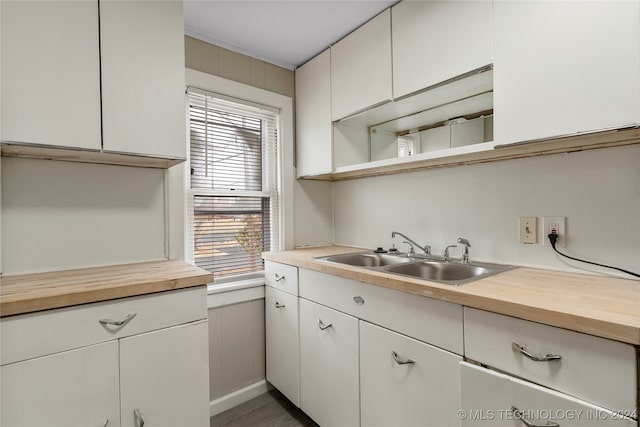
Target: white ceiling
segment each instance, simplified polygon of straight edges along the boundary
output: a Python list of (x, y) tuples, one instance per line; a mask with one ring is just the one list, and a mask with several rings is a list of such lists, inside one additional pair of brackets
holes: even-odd
[(185, 34), (204, 41), (289, 69), (295, 69), (385, 9), (398, 2), (396, 0), (266, 0), (184, 0)]

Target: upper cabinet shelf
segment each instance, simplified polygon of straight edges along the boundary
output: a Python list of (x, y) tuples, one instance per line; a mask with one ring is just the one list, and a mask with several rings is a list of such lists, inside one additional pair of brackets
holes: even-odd
[[(308, 114), (299, 110), (297, 136), (299, 177), (336, 180), (446, 166), (640, 143), (640, 1), (616, 2), (568, 2), (559, 0), (520, 2), (493, 0), (443, 2), (427, 1), (401, 1), (330, 48), (331, 62), (315, 68), (318, 74), (324, 68), (323, 87), (331, 86), (331, 99), (321, 90), (296, 93), (297, 104), (310, 104), (310, 95), (334, 122), (311, 123)], [(312, 140), (316, 153), (324, 153), (321, 167), (306, 146)], [(315, 82), (297, 73), (306, 86), (311, 87)], [(389, 42), (392, 46), (391, 64), (387, 63)], [(461, 142), (457, 137), (462, 134), (471, 135)], [(313, 130), (323, 128), (322, 136)]]
[[(46, 2), (1, 2), (2, 65), (0, 135), (3, 155), (166, 168), (186, 159), (184, 100), (184, 54), (182, 1), (124, 1), (108, 0), (94, 1), (72, 2), (55, 0)], [(145, 22), (144, 31), (140, 29), (140, 22)]]

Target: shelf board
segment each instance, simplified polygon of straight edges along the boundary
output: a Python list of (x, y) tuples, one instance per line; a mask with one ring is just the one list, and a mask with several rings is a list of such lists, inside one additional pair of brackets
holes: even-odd
[(87, 163), (116, 165), (127, 166), (166, 169), (181, 163), (186, 159), (180, 159), (148, 156), (110, 152), (99, 150), (92, 150), (65, 148), (43, 145), (32, 145), (3, 142), (0, 147), (2, 157), (13, 157), (78, 162)]
[(305, 177), (305, 179), (335, 181), (410, 172), (434, 168), (449, 167), (538, 156), (630, 145), (640, 144), (640, 126), (620, 129), (600, 131), (535, 141), (504, 145), (486, 144), (490, 148), (461, 153), (450, 150), (443, 150), (441, 155), (435, 157), (431, 152), (429, 157), (407, 157), (385, 161), (386, 164), (380, 165), (381, 162), (367, 163), (340, 168), (332, 174)]

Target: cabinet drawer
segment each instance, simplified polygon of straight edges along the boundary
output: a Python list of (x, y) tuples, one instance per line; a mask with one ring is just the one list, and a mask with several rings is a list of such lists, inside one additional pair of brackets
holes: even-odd
[[(465, 332), (465, 357), (548, 387), (615, 411), (624, 411), (636, 409), (638, 371), (636, 364), (636, 352), (633, 346), (585, 334), (475, 309), (465, 308), (464, 312)], [(523, 353), (528, 352), (533, 357), (542, 358), (549, 355), (558, 355), (559, 359), (544, 361), (535, 361)]]
[(363, 426), (405, 426), (442, 427), (459, 425), (456, 414), (460, 406), (459, 362), (463, 359), (459, 356), (366, 322), (360, 321), (360, 367), (361, 417)]
[[(537, 426), (551, 426), (574, 427), (592, 426), (605, 427), (611, 426), (622, 427), (637, 427), (637, 422), (624, 416), (625, 412), (615, 413), (564, 394), (491, 370), (463, 362), (460, 364), (462, 409), (459, 414), (463, 426), (476, 427), (488, 426), (495, 427), (503, 427), (526, 426), (519, 416)], [(518, 414), (514, 413), (512, 406), (521, 412)]]
[[(1, 341), (0, 360), (2, 365), (80, 347), (206, 318), (206, 286), (189, 288), (76, 306), (2, 318), (0, 322)], [(132, 314), (136, 315), (122, 326), (104, 325), (99, 320), (108, 319), (119, 321)]]
[(411, 337), (459, 354), (463, 352), (462, 306), (447, 302), (428, 298), (400, 291), (359, 282), (310, 270), (300, 269), (300, 296)]
[(298, 295), (298, 268), (293, 266), (270, 261), (265, 261), (265, 281), (267, 285), (275, 288), (280, 289), (293, 295)]

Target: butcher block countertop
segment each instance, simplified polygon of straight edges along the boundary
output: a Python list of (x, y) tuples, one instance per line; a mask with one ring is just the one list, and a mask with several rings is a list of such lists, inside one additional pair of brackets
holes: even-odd
[(0, 317), (95, 302), (153, 293), (202, 285), (213, 281), (213, 274), (183, 261), (165, 261), (150, 262), (30, 274), (0, 277)]
[(615, 340), (640, 346), (640, 280), (625, 279), (520, 267), (459, 286), (454, 286), (407, 277), (314, 259), (318, 257), (366, 250), (352, 247), (332, 246), (263, 253), (264, 259), (331, 274), (342, 277), (480, 309)]

